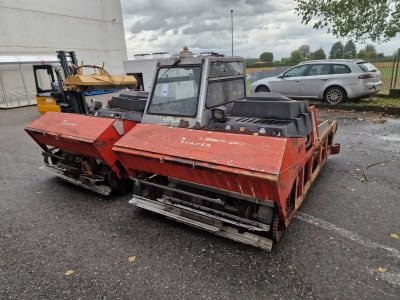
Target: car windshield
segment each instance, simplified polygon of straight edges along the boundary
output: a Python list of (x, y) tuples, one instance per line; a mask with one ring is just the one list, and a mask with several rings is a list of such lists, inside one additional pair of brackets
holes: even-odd
[(362, 62), (364, 63), (358, 63), (359, 67), (365, 72), (376, 72), (377, 70), (374, 65), (371, 65), (373, 64), (366, 62)]
[(151, 100), (150, 101), (148, 111), (149, 114), (154, 114), (191, 117), (196, 115), (200, 84), (201, 74), (201, 67), (197, 66), (187, 66), (183, 67), (179, 66), (170, 68), (166, 67), (158, 70), (157, 76)]

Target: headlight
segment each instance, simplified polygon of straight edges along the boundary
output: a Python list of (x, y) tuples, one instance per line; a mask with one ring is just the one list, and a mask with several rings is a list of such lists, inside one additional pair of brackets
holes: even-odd
[(224, 109), (212, 109), (211, 114), (212, 112), (212, 118), (219, 122), (224, 122), (226, 120), (226, 116), (225, 111)]

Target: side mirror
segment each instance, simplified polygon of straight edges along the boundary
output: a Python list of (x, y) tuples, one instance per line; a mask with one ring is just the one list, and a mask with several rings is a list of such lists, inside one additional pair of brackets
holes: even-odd
[(284, 78), (284, 75), (280, 74), (282, 75), (277, 76), (277, 78), (282, 79)]

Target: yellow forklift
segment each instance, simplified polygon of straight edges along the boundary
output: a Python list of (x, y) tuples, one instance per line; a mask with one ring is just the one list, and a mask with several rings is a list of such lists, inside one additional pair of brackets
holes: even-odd
[[(42, 114), (49, 111), (85, 114), (88, 112), (88, 106), (86, 102), (86, 97), (116, 92), (120, 91), (121, 89), (128, 88), (132, 89), (136, 87), (137, 81), (133, 76), (127, 76), (111, 75), (104, 69), (104, 65), (101, 67), (94, 65), (79, 65), (74, 51), (57, 51), (58, 64), (48, 64), (34, 65), (33, 67), (36, 89), (37, 109)], [(90, 74), (84, 74), (87, 69), (92, 70)]]

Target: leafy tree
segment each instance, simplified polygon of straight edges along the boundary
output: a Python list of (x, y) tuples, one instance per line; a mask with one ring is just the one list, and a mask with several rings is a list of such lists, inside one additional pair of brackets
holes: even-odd
[(365, 49), (362, 49), (358, 52), (357, 57), (360, 59), (367, 59), (367, 55)]
[(291, 58), (287, 58), (283, 57), (282, 59), (281, 57), (281, 63), (286, 65), (291, 64)]
[(374, 55), (376, 54), (376, 50), (374, 46), (371, 44), (367, 44), (365, 48), (366, 51), (372, 53), (374, 53)]
[(255, 65), (259, 60), (259, 58), (247, 58), (245, 59), (246, 63), (246, 67)]
[(352, 40), (350, 40), (345, 44), (343, 54), (343, 58), (348, 58), (346, 59), (355, 58), (357, 54), (356, 46)]
[(375, 41), (387, 41), (395, 37), (396, 33), (400, 31), (400, 1), (396, 0), (343, 0), (339, 1), (325, 0), (294, 0), (298, 3), (295, 9), (298, 15), (302, 17), (302, 23), (307, 24), (312, 23), (314, 29), (321, 29), (326, 28), (328, 32), (338, 37), (351, 37), (356, 41), (364, 41), (368, 39)]
[(329, 58), (334, 59), (338, 59), (343, 58), (343, 54), (344, 50), (343, 44), (340, 41), (333, 44), (330, 53)]
[(298, 50), (296, 50), (292, 52), (291, 53), (290, 61), (293, 63), (298, 63), (302, 61), (304, 61), (304, 57), (300, 51)]
[(305, 58), (309, 57), (310, 53), (310, 46), (308, 45), (303, 45), (299, 47), (298, 51), (300, 51), (300, 52), (303, 56)]
[(326, 55), (323, 49), (321, 48), (319, 49), (314, 52), (310, 53), (310, 58), (313, 59), (317, 60), (326, 59)]
[[(374, 46), (370, 44), (369, 44), (367, 45), (366, 45), (363, 52), (361, 51), (359, 52), (359, 58), (366, 59), (368, 60), (377, 58), (378, 55), (376, 50)], [(360, 58), (360, 53), (361, 52), (361, 56)]]
[(271, 52), (263, 52), (260, 56), (260, 60), (266, 62), (272, 62), (273, 60), (273, 53)]

